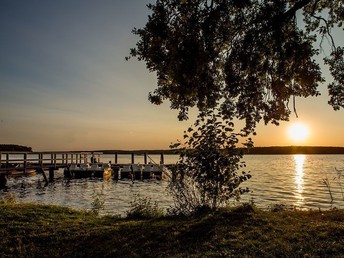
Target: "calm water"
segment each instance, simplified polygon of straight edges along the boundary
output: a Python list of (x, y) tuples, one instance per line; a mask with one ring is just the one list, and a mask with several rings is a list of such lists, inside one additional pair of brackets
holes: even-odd
[[(283, 204), (292, 205), (302, 208), (331, 208), (330, 199), (327, 187), (323, 183), (323, 179), (328, 178), (331, 184), (331, 189), (334, 199), (333, 206), (344, 209), (344, 201), (338, 179), (334, 180), (337, 175), (336, 169), (344, 168), (344, 155), (249, 155), (244, 158), (247, 166), (245, 171), (250, 171), (253, 177), (242, 185), (250, 188), (251, 192), (242, 196), (242, 202), (253, 199), (257, 206), (264, 208), (274, 204)], [(81, 179), (68, 181), (63, 178), (63, 170), (56, 172), (56, 181), (45, 188), (42, 175), (9, 179), (7, 192), (16, 194), (17, 202), (30, 202), (60, 205), (78, 209), (91, 209), (92, 196), (96, 193), (102, 193), (105, 201), (103, 214), (113, 214), (124, 215), (130, 206), (130, 201), (134, 200), (135, 196), (148, 197), (157, 202), (160, 207), (167, 208), (173, 204), (171, 197), (166, 192), (167, 181), (137, 181), (133, 184), (129, 181), (119, 181), (96, 179)], [(120, 163), (130, 163), (130, 155), (122, 155), (118, 158)], [(176, 156), (166, 154), (164, 163), (172, 163), (176, 161)], [(110, 155), (103, 155), (102, 162), (114, 161), (114, 157)], [(135, 162), (143, 163), (143, 156), (135, 157)], [(151, 158), (158, 162), (160, 155), (151, 155)], [(0, 196), (4, 195), (4, 191), (0, 190)], [(344, 186), (344, 170), (343, 172), (343, 188)]]

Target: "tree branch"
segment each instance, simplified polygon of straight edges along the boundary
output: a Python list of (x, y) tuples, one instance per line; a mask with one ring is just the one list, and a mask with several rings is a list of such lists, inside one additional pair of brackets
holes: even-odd
[(284, 16), (284, 18), (288, 19), (293, 17), (297, 11), (301, 9), (305, 6), (309, 4), (312, 0), (300, 0), (299, 2), (295, 3), (295, 5), (291, 7), (288, 11), (285, 12), (283, 16)]
[[(320, 20), (324, 22), (326, 26), (326, 34), (330, 37), (332, 48), (332, 50), (335, 50), (336, 48), (335, 42), (333, 38), (330, 29), (331, 31), (331, 29), (326, 19), (325, 18), (313, 15), (310, 15), (314, 18)], [(324, 35), (323, 36), (324, 38)]]

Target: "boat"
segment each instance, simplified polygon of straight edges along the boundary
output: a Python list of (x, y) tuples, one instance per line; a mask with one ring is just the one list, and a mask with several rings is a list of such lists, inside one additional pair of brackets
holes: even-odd
[(9, 169), (7, 173), (9, 175), (12, 177), (18, 177), (23, 176), (36, 175), (37, 173), (36, 169), (27, 167), (25, 169), (23, 164), (16, 164), (18, 165), (14, 165), (13, 168)]
[(106, 179), (111, 178), (112, 175), (115, 180), (122, 179), (141, 180), (148, 179), (155, 179), (160, 180), (162, 179), (164, 166), (159, 165), (155, 164), (144, 164), (146, 165), (134, 164), (117, 165), (112, 166), (111, 163), (87, 163), (75, 164), (73, 163), (64, 169), (64, 174), (66, 178), (78, 178), (76, 179), (85, 178), (102, 178)]
[(103, 177), (108, 178), (112, 176), (113, 171), (111, 168), (111, 164), (107, 163), (94, 163), (90, 164), (88, 163), (74, 164), (74, 163), (64, 169), (64, 173), (65, 177), (70, 178), (88, 178), (90, 177), (103, 178)]

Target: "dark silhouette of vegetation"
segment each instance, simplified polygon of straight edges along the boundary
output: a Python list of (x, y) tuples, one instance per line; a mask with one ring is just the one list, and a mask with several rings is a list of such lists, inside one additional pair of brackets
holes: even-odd
[[(280, 120), (288, 120), (291, 113), (290, 100), (293, 104), (292, 110), (296, 113), (295, 97), (319, 96), (318, 86), (324, 82), (320, 65), (314, 60), (322, 49), (323, 39), (328, 38), (330, 53), (323, 61), (328, 65), (334, 81), (328, 85), (330, 99), (329, 103), (336, 110), (344, 107), (344, 48), (336, 45), (331, 34), (332, 27), (342, 27), (344, 19), (343, 5), (342, 0), (243, 0), (156, 0), (155, 4), (148, 4), (148, 8), (152, 11), (145, 26), (140, 29), (134, 29), (133, 33), (139, 37), (136, 47), (131, 49), (130, 56), (146, 63), (147, 70), (157, 74), (157, 87), (154, 92), (149, 93), (149, 101), (158, 105), (167, 99), (171, 103), (170, 107), (179, 111), (178, 119), (187, 120), (190, 107), (197, 107), (202, 118), (208, 112), (218, 111), (218, 117), (223, 119), (228, 127), (222, 128), (217, 119), (207, 119), (194, 136), (188, 136), (185, 148), (193, 150), (181, 154), (181, 166), (177, 167), (182, 183), (174, 185), (177, 200), (185, 200), (185, 206), (189, 197), (182, 198), (186, 191), (181, 179), (185, 176), (195, 183), (199, 207), (214, 208), (232, 194), (232, 190), (239, 186), (232, 183), (232, 177), (237, 178), (236, 172), (240, 161), (236, 144), (238, 136), (247, 136), (255, 132), (256, 124), (262, 121), (278, 125)], [(235, 119), (246, 121), (240, 134), (233, 134)], [(229, 154), (225, 155), (223, 149), (229, 149)], [(316, 40), (320, 39), (320, 46), (316, 46)], [(194, 125), (198, 128), (200, 120)], [(299, 21), (302, 17), (302, 27)]]
[(344, 147), (316, 146), (273, 146), (269, 147), (253, 147), (249, 149), (245, 148), (243, 150), (245, 154), (269, 154), (267, 155), (274, 154), (344, 154)]
[[(242, 148), (241, 150), (245, 155), (254, 154), (344, 154), (344, 147), (326, 146), (270, 146), (268, 147), (260, 147)], [(181, 151), (177, 149), (171, 149), (167, 150), (98, 150), (95, 152), (101, 152), (105, 154), (129, 154), (133, 153), (136, 155), (143, 155), (144, 153), (155, 154), (159, 154), (163, 153), (169, 155), (177, 154), (179, 155)]]
[(18, 145), (10, 144), (0, 144), (0, 151), (7, 151), (16, 152), (14, 151), (23, 152), (32, 152), (32, 148), (30, 147)]
[[(201, 112), (219, 106), (223, 118), (229, 120), (236, 118), (246, 122), (245, 133), (253, 132), (257, 123), (262, 120), (276, 124), (281, 120), (288, 120), (291, 110), (296, 112), (294, 96), (306, 97), (319, 95), (318, 86), (324, 82), (321, 69), (315, 58), (322, 50), (326, 41), (331, 53), (324, 59), (334, 79), (328, 86), (330, 97), (329, 103), (336, 110), (344, 107), (344, 62), (343, 58), (344, 48), (336, 45), (331, 33), (333, 27), (342, 28), (344, 19), (343, 0), (247, 0), (243, 1), (231, 0), (157, 0), (155, 4), (149, 4), (148, 7), (152, 12), (144, 28), (132, 30), (139, 38), (135, 48), (131, 49), (130, 57), (135, 57), (145, 62), (148, 69), (157, 75), (157, 89), (149, 94), (150, 101), (155, 104), (160, 104), (165, 100), (170, 100), (171, 108), (179, 110), (179, 120), (187, 119), (189, 108), (196, 106)], [(290, 108), (291, 98), (294, 105)]]
[(163, 217), (164, 215), (164, 210), (158, 207), (158, 206), (157, 202), (152, 202), (150, 198), (145, 197), (135, 196), (134, 200), (130, 203), (130, 207), (128, 211), (127, 212), (127, 218), (132, 219), (146, 219)]
[(228, 121), (226, 122), (220, 122), (221, 116), (211, 110), (201, 114), (194, 124), (194, 128), (190, 127), (184, 134), (185, 141), (171, 145), (171, 148), (177, 148), (181, 152), (179, 161), (173, 171), (175, 178), (170, 183), (170, 191), (174, 197), (175, 207), (171, 211), (175, 214), (183, 214), (188, 215), (207, 210), (213, 211), (222, 206), (227, 205), (229, 200), (233, 198), (239, 198), (241, 194), (248, 192), (247, 188), (244, 189), (240, 188), (240, 184), (248, 179), (252, 176), (245, 172), (240, 173), (237, 171), (245, 167), (245, 163), (240, 161), (242, 157), (242, 152), (236, 146), (240, 134), (234, 133), (233, 123)]

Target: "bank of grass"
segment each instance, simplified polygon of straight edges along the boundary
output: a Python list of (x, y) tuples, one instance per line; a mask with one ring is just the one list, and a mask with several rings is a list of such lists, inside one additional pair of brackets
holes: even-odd
[(339, 256), (344, 256), (344, 210), (316, 211), (281, 210), (276, 212), (253, 209), (249, 206), (224, 210), (212, 215), (205, 215), (189, 218), (168, 217), (140, 220), (132, 220), (107, 216), (103, 217), (98, 217), (90, 213), (71, 210), (67, 208), (29, 204), (11, 204), (1, 203), (0, 208), (0, 257), (189, 257), (232, 257), (295, 257), (308, 256), (312, 257)]

